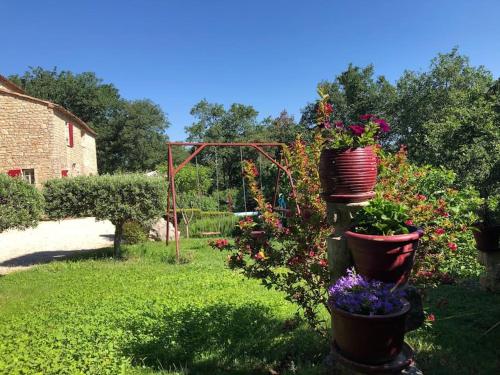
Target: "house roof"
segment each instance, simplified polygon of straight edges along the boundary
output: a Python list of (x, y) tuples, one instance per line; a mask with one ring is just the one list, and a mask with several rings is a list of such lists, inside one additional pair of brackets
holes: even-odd
[(64, 115), (74, 122), (80, 126), (89, 133), (95, 136), (97, 135), (95, 131), (82, 120), (72, 113), (61, 106), (57, 104), (44, 100), (27, 95), (23, 90), (13, 83), (4, 77), (0, 75), (0, 82), (4, 85), (10, 89), (14, 89), (16, 91), (10, 91), (4, 90), (0, 88), (0, 93), (6, 95), (12, 96), (20, 99), (34, 102), (40, 104), (45, 105), (49, 108), (51, 108), (60, 113)]
[(22, 94), (26, 94), (26, 92), (16, 84), (9, 80), (5, 77), (1, 75), (0, 76), (0, 83), (4, 86), (15, 92)]

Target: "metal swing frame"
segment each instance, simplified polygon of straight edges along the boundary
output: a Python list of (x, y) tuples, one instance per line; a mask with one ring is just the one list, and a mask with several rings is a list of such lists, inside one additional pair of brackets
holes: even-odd
[[(176, 174), (203, 150), (208, 147), (239, 147), (237, 148), (248, 147), (257, 150), (259, 154), (263, 156), (279, 168), (278, 169), (273, 200), (273, 208), (275, 207), (278, 193), (281, 172), (283, 171), (288, 178), (293, 196), (296, 196), (296, 191), (286, 155), (283, 151), (284, 143), (262, 143), (258, 142), (242, 143), (220, 143), (216, 142), (212, 143), (202, 142), (167, 142), (168, 154), (168, 180), (166, 218), (166, 244), (169, 245), (170, 215), (172, 209), (173, 222), (175, 231), (176, 255), (176, 260), (178, 263), (180, 256), (180, 247), (178, 227), (176, 198), (175, 179)], [(173, 161), (173, 146), (190, 146), (196, 149), (183, 161), (175, 168)], [(281, 161), (279, 162), (266, 151), (265, 148), (281, 148)], [(296, 204), (297, 213), (300, 215), (300, 207)]]

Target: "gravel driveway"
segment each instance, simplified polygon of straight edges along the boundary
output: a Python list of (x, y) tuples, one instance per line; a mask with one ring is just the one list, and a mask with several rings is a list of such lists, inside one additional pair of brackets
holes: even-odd
[(97, 249), (112, 246), (113, 242), (114, 226), (108, 221), (97, 221), (93, 218), (84, 218), (59, 221), (48, 221), (42, 222), (35, 228), (24, 230), (10, 230), (0, 234), (0, 275), (16, 270), (26, 268), (38, 263), (44, 263), (73, 255), (79, 252)]

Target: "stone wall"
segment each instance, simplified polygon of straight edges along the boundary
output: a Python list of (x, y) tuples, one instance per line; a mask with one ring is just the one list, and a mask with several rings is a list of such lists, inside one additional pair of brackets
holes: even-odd
[[(0, 173), (5, 173), (13, 169), (34, 169), (36, 185), (41, 186), (45, 180), (62, 177), (62, 170), (68, 170), (68, 176), (97, 174), (97, 166), (94, 136), (85, 131), (55, 107), (49, 104), (25, 97), (20, 98), (9, 94), (0, 88)], [(67, 122), (73, 123), (74, 127), (73, 135), (74, 139), (74, 147), (68, 147), (68, 139)]]

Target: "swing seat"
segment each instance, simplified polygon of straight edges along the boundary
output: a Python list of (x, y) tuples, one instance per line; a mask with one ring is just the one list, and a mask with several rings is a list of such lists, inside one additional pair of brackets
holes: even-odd
[(213, 232), (203, 232), (199, 233), (203, 236), (205, 236), (220, 235), (221, 233), (222, 232), (215, 231)]

